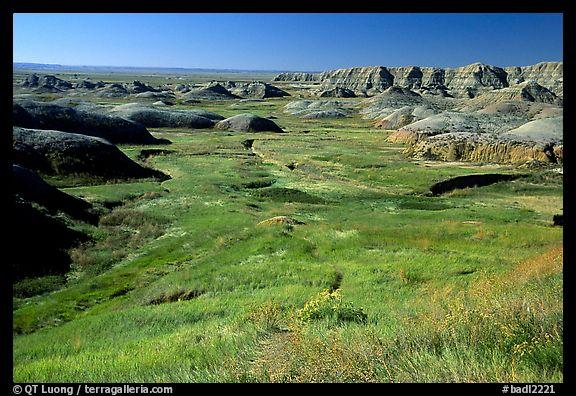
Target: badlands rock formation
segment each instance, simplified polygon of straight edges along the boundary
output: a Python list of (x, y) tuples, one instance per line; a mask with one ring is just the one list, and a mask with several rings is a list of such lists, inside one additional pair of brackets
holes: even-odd
[(276, 132), (280, 133), (285, 132), (275, 123), (268, 119), (251, 114), (240, 114), (220, 121), (214, 126), (218, 129), (238, 132)]
[(35, 74), (31, 74), (22, 82), (21, 86), (27, 88), (35, 88), (37, 92), (58, 92), (63, 90), (67, 90), (72, 88), (72, 84), (69, 82), (58, 78), (52, 75), (47, 75), (39, 76)]
[(259, 81), (255, 81), (250, 83), (245, 83), (227, 82), (224, 86), (234, 94), (240, 97), (245, 98), (263, 99), (268, 98), (290, 96), (289, 93), (273, 85)]
[(27, 168), (47, 174), (66, 175), (86, 175), (109, 179), (154, 178), (165, 180), (170, 177), (157, 170), (144, 167), (133, 161), (114, 145), (108, 141), (101, 138), (59, 131), (32, 129), (13, 127), (13, 154), (15, 163), (19, 164)]
[(349, 98), (356, 97), (355, 93), (351, 89), (339, 87), (334, 87), (336, 88), (325, 90), (320, 92), (319, 97), (332, 97)]
[(13, 183), (14, 193), (29, 202), (34, 202), (44, 207), (53, 214), (63, 212), (74, 218), (94, 224), (97, 223), (98, 218), (96, 214), (91, 211), (93, 205), (81, 199), (63, 192), (47, 183), (36, 173), (26, 168), (14, 163), (12, 167), (13, 175)]
[[(156, 128), (160, 127), (181, 128), (192, 128), (197, 129), (210, 128), (214, 126), (214, 120), (223, 119), (225, 118), (214, 113), (189, 110), (167, 110), (150, 107), (139, 104), (127, 104), (118, 106), (110, 109), (109, 114), (139, 123), (147, 127)], [(206, 117), (207, 114), (210, 118)]]
[(165, 143), (166, 141), (153, 137), (143, 125), (118, 117), (110, 116), (53, 103), (25, 100), (15, 102), (13, 106), (13, 125), (26, 128), (55, 130), (103, 138), (113, 143), (125, 143), (152, 144)]
[(289, 114), (305, 119), (326, 118), (341, 118), (346, 116), (353, 111), (354, 103), (336, 100), (299, 100), (288, 103), (284, 108), (284, 111)]
[[(395, 131), (388, 137), (388, 141), (406, 144), (406, 153), (417, 158), (487, 162), (519, 163), (536, 160), (546, 163), (561, 163), (563, 159), (563, 66), (562, 62), (548, 62), (531, 66), (503, 68), (478, 63), (459, 68), (377, 67), (351, 68), (312, 74), (286, 73), (276, 76), (275, 81), (298, 81), (315, 82), (322, 88), (328, 90), (348, 89), (360, 96), (372, 96), (360, 102), (360, 112), (364, 118), (373, 120), (376, 127)], [(285, 111), (304, 118), (316, 118), (309, 106), (315, 101), (295, 101), (286, 106)], [(328, 116), (339, 116), (333, 110)]]
[(282, 73), (275, 77), (273, 81), (312, 81), (317, 82), (325, 89), (332, 89), (337, 87), (350, 89), (359, 95), (375, 95), (393, 86), (399, 86), (424, 92), (445, 92), (451, 96), (469, 98), (477, 96), (485, 92), (509, 87), (528, 81), (532, 81), (546, 88), (561, 98), (563, 94), (563, 62), (544, 62), (532, 66), (504, 68), (478, 63), (456, 68), (441, 68), (410, 66), (406, 67), (386, 67), (382, 66), (349, 68), (316, 73)]
[(218, 83), (211, 83), (206, 86), (199, 88), (192, 89), (188, 92), (183, 95), (183, 98), (189, 100), (221, 100), (236, 99), (240, 97), (231, 92), (225, 87)]

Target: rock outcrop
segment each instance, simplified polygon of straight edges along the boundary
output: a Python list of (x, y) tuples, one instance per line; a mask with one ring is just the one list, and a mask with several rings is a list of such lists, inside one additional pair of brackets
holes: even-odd
[(103, 138), (113, 143), (158, 144), (167, 142), (167, 141), (153, 137), (143, 125), (118, 117), (110, 116), (88, 111), (78, 110), (72, 107), (51, 103), (24, 100), (15, 102), (13, 106), (13, 125), (26, 128), (55, 130)]
[(503, 139), (485, 134), (480, 134), (461, 132), (459, 133), (446, 133), (428, 137), (411, 134), (403, 137), (403, 141), (408, 143), (404, 153), (417, 159), (451, 161), (459, 161), (499, 163), (521, 164), (535, 160), (545, 163), (562, 163), (562, 144), (557, 147), (552, 143), (547, 143), (524, 140)]
[(320, 73), (283, 73), (275, 77), (273, 81), (292, 81), (297, 82), (310, 81), (319, 82), (323, 89), (332, 89), (337, 87), (350, 89), (357, 94), (375, 95), (395, 85), (423, 92), (445, 96), (472, 98), (484, 93), (509, 87), (527, 81), (532, 81), (546, 88), (559, 97), (563, 97), (563, 62), (544, 62), (532, 66), (504, 68), (478, 63), (456, 68), (440, 68), (411, 66), (407, 67), (386, 67), (382, 66), (364, 67), (358, 67), (328, 71)]
[(218, 129), (239, 132), (275, 132), (280, 133), (285, 132), (275, 123), (268, 119), (251, 114), (241, 114), (223, 120), (218, 122), (215, 126)]
[(239, 96), (234, 94), (222, 85), (218, 83), (211, 83), (204, 87), (192, 89), (188, 92), (183, 95), (183, 98), (187, 100), (225, 100), (236, 99), (240, 98)]
[[(126, 105), (117, 106), (110, 110), (109, 114), (142, 124), (147, 127), (154, 128), (162, 127), (175, 128), (188, 128), (199, 129), (210, 128), (214, 126), (213, 119), (202, 116), (200, 112), (196, 112), (193, 110), (167, 110), (144, 106), (137, 104), (128, 104)], [(212, 113), (210, 116), (223, 119), (222, 117)]]
[(353, 103), (345, 101), (333, 100), (301, 100), (288, 103), (284, 108), (284, 111), (289, 114), (303, 118), (338, 118), (345, 117), (353, 111), (352, 109)]
[(363, 105), (364, 107), (361, 111), (365, 118), (374, 119), (387, 117), (404, 106), (417, 107), (425, 104), (429, 106), (433, 105), (421, 97), (423, 96), (409, 89), (394, 86), (387, 89), (383, 92), (375, 96), (364, 101)]
[(374, 126), (389, 130), (396, 130), (414, 122), (418, 121), (436, 114), (435, 110), (425, 105), (418, 106), (404, 106), (385, 117), (375, 122)]
[(375, 123), (387, 129), (399, 128), (386, 139), (391, 142), (407, 144), (405, 153), (416, 158), (435, 160), (510, 163), (518, 164), (533, 160), (548, 163), (561, 163), (563, 159), (563, 119), (560, 108), (547, 104), (517, 101), (496, 103), (475, 111), (446, 111), (403, 125), (401, 125), (415, 117), (411, 107), (404, 107)]
[(296, 72), (284, 72), (286, 73), (281, 73), (273, 78), (273, 81), (286, 81), (307, 82), (320, 81), (320, 73)]
[(300, 118), (305, 119), (314, 119), (337, 118), (345, 118), (348, 114), (348, 112), (342, 109), (333, 109), (329, 110), (316, 110), (308, 112), (300, 116)]
[(106, 85), (102, 82), (96, 83), (94, 83), (88, 80), (83, 80), (83, 81), (76, 83), (74, 86), (75, 89), (83, 89), (90, 90), (103, 87)]
[(81, 199), (65, 193), (47, 183), (36, 173), (26, 168), (19, 165), (13, 164), (12, 170), (14, 194), (29, 202), (33, 202), (44, 207), (53, 214), (62, 212), (74, 218), (94, 224), (98, 222), (98, 217), (95, 213), (91, 211), (93, 205)]
[(563, 142), (563, 116), (555, 117), (538, 119), (528, 122), (499, 136), (503, 139), (534, 142), (545, 144), (558, 144)]
[(542, 62), (534, 65), (519, 67), (509, 67), (505, 68), (509, 85), (517, 84), (526, 81), (533, 81), (547, 88), (558, 96), (563, 98), (563, 62)]
[(346, 88), (339, 87), (335, 87), (335, 88), (327, 90), (321, 91), (318, 96), (321, 97), (332, 97), (347, 98), (351, 98), (356, 97), (356, 95), (353, 90)]
[(250, 83), (245, 84), (233, 83), (233, 87), (229, 88), (231, 92), (239, 97), (246, 98), (264, 99), (266, 98), (281, 97), (290, 96), (289, 93), (277, 87), (267, 83), (259, 81), (255, 81)]
[(137, 80), (136, 80), (132, 82), (132, 84), (127, 88), (130, 93), (132, 93), (137, 94), (147, 92), (159, 92), (159, 90), (141, 82)]
[(52, 130), (42, 130), (13, 127), (13, 150), (14, 162), (28, 168), (45, 174), (68, 175), (83, 175), (100, 178), (109, 179), (156, 178), (162, 180), (168, 179), (168, 176), (159, 171), (141, 166), (129, 158), (113, 144), (101, 138)]
[(96, 94), (98, 96), (108, 98), (124, 97), (129, 95), (129, 91), (124, 85), (117, 83), (110, 83), (112, 84), (107, 84), (97, 89)]
[(66, 90), (73, 88), (72, 84), (69, 82), (56, 77), (52, 75), (47, 75), (39, 76), (35, 74), (31, 74), (22, 82), (21, 86), (27, 88), (35, 88), (37, 92), (58, 92)]
[(559, 106), (563, 106), (563, 100), (551, 91), (544, 87), (533, 81), (526, 81), (506, 88), (488, 91), (478, 98), (479, 99), (487, 103), (492, 103), (506, 101), (523, 101), (545, 103)]

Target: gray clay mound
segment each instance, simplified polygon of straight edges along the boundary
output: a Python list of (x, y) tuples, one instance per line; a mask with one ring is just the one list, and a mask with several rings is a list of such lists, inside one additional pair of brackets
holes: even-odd
[(118, 83), (110, 83), (112, 84), (107, 84), (101, 87), (96, 90), (95, 95), (101, 97), (110, 98), (125, 97), (129, 95), (130, 93), (127, 88), (123, 85)]
[(284, 108), (284, 111), (289, 114), (305, 119), (332, 118), (341, 118), (346, 116), (353, 111), (352, 107), (354, 103), (349, 101), (329, 100), (299, 100), (288, 103)]
[(13, 148), (14, 162), (27, 168), (47, 174), (66, 175), (89, 175), (108, 179), (157, 178), (163, 180), (169, 178), (161, 172), (141, 166), (129, 158), (113, 144), (106, 140), (100, 138), (64, 132), (48, 130), (29, 129), (13, 127)]
[(210, 128), (214, 126), (214, 122), (212, 119), (202, 116), (200, 112), (185, 110), (181, 110), (161, 109), (152, 107), (148, 107), (136, 104), (125, 105), (117, 106), (110, 111), (110, 114), (135, 122), (139, 123), (147, 127), (156, 128), (160, 127), (177, 128), (190, 128), (199, 129)]
[(98, 113), (55, 104), (26, 100), (13, 103), (13, 125), (26, 128), (55, 130), (103, 138), (113, 143), (124, 143), (153, 144), (166, 143), (166, 141), (152, 136), (144, 126), (138, 123), (118, 117), (105, 115)]
[(175, 95), (171, 92), (166, 91), (158, 92), (147, 91), (145, 92), (139, 93), (134, 95), (135, 98), (141, 99), (162, 100), (171, 100), (175, 99)]
[(489, 104), (476, 112), (480, 114), (503, 117), (515, 117), (524, 119), (528, 121), (537, 118), (544, 118), (561, 116), (563, 113), (563, 108), (555, 105), (537, 102), (521, 101), (503, 101)]
[(52, 213), (63, 212), (77, 219), (89, 222), (93, 224), (97, 222), (97, 215), (90, 211), (93, 205), (81, 199), (63, 192), (47, 183), (36, 173), (20, 165), (12, 164), (14, 193), (18, 195), (27, 201), (34, 202), (50, 210)]
[(75, 89), (79, 89), (92, 90), (98, 88), (104, 87), (104, 83), (94, 83), (91, 81), (87, 80), (83, 80), (75, 84), (74, 87)]
[(201, 88), (192, 89), (188, 92), (183, 95), (183, 99), (188, 100), (225, 100), (236, 99), (240, 98), (240, 97), (232, 93), (222, 85), (212, 83), (205, 87)]
[(58, 92), (66, 90), (73, 88), (72, 84), (69, 82), (56, 77), (52, 75), (47, 75), (39, 76), (35, 74), (31, 74), (22, 82), (21, 86), (27, 88), (36, 88), (35, 92)]
[(331, 97), (348, 98), (352, 98), (356, 97), (356, 94), (351, 89), (339, 87), (335, 87), (335, 88), (327, 90), (322, 91), (319, 93), (319, 97)]
[(226, 118), (221, 115), (216, 113), (201, 109), (191, 109), (185, 111), (191, 113), (189, 114), (194, 114), (198, 116), (204, 117), (214, 121), (219, 121), (224, 119)]
[(159, 92), (159, 90), (137, 80), (134, 80), (127, 88), (130, 93), (137, 94), (148, 92)]
[(268, 119), (251, 114), (241, 114), (223, 120), (218, 122), (215, 126), (217, 129), (228, 130), (238, 132), (275, 132), (280, 133), (284, 132), (276, 123)]
[(290, 96), (289, 93), (277, 87), (270, 84), (259, 81), (257, 81), (250, 83), (241, 85), (234, 83), (234, 87), (229, 88), (233, 94), (243, 98), (252, 98), (261, 99), (277, 97), (281, 97)]
[(412, 123), (402, 127), (402, 130), (412, 132), (422, 133), (428, 135), (432, 135), (457, 132), (475, 132), (479, 131), (480, 126), (476, 118), (469, 114), (447, 111), (442, 113), (434, 115)]
[(419, 94), (406, 88), (394, 87), (390, 87), (380, 94), (363, 101), (364, 109), (360, 112), (365, 115), (366, 118), (372, 119), (383, 118), (388, 116), (402, 107), (409, 106), (415, 107), (426, 103), (426, 100)]
[(347, 112), (341, 109), (333, 109), (329, 110), (318, 110), (307, 112), (299, 118), (306, 119), (314, 119), (337, 118), (344, 118), (347, 116)]
[(551, 104), (559, 106), (563, 106), (563, 100), (547, 88), (533, 81), (527, 81), (513, 86), (486, 92), (477, 98), (477, 100), (488, 104), (496, 102), (509, 101), (523, 101), (541, 103)]
[(390, 130), (395, 130), (414, 122), (431, 116), (437, 113), (435, 110), (424, 105), (416, 106), (417, 107), (407, 106), (402, 107), (391, 114), (381, 119), (375, 123), (375, 126)]
[(501, 138), (505, 139), (526, 141), (549, 144), (550, 143), (561, 143), (563, 140), (563, 116), (558, 117), (539, 119), (526, 123), (519, 127), (511, 130), (501, 135)]

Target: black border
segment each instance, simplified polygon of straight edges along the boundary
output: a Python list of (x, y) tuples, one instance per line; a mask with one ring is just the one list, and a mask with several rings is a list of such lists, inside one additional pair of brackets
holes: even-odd
[(174, 12), (203, 12), (260, 13), (264, 12), (289, 13), (373, 13), (377, 12), (388, 13), (407, 12), (405, 13), (474, 12), (480, 13), (517, 12), (559, 13), (565, 11), (568, 3), (557, 0), (538, 1), (528, 0), (514, 0), (506, 2), (495, 0), (469, 1), (441, 0), (429, 1), (421, 0), (397, 1), (387, 0), (373, 1), (367, 0), (344, 1), (326, 0), (254, 1), (247, 0), (239, 1), (224, 0), (220, 1), (154, 0), (91, 0), (80, 1), (68, 0), (54, 0), (50, 1), (32, 0), (11, 0), (11, 9), (15, 12)]
[[(576, 241), (573, 234), (574, 214), (571, 204), (575, 198), (571, 186), (574, 162), (570, 153), (574, 143), (576, 131), (573, 127), (574, 116), (571, 110), (574, 87), (572, 53), (575, 48), (574, 16), (569, 6), (571, 1), (547, 0), (510, 0), (506, 2), (494, 0), (470, 1), (422, 0), (396, 1), (384, 0), (357, 0), (353, 1), (319, 0), (262, 1), (236, 0), (205, 1), (193, 0), (46, 0), (11, 0), (3, 2), (3, 10), (0, 22), (4, 44), (3, 55), (8, 58), (8, 49), (13, 46), (12, 13), (118, 13), (279, 13), (562, 13), (564, 17), (564, 63), (568, 72), (564, 76), (564, 106), (568, 111), (564, 111), (564, 153), (564, 185), (564, 202), (570, 205), (564, 207), (565, 222), (564, 231), (564, 384), (555, 384), (556, 394), (560, 394), (573, 384), (574, 344), (573, 338), (572, 287), (575, 272), (574, 245)], [(5, 59), (2, 63), (2, 75), (4, 79), (3, 106), (7, 114), (3, 118), (2, 148), (6, 149), (2, 157), (4, 161), (2, 180), (10, 180), (11, 139), (11, 135), (7, 133), (11, 127), (10, 109), (12, 102), (12, 60)], [(457, 394), (475, 389), (485, 394), (501, 394), (502, 383), (486, 384), (397, 384), (390, 389), (398, 391), (413, 390), (434, 391)], [(2, 279), (3, 319), (1, 328), (4, 340), (12, 340), (11, 277), (4, 275)], [(12, 394), (12, 361), (13, 351), (11, 342), (2, 348), (1, 379), (6, 385), (7, 394)], [(174, 394), (186, 394), (194, 384), (169, 384), (174, 386)], [(12, 203), (10, 187), (3, 197), (8, 208)], [(9, 239), (3, 239), (6, 248), (4, 258), (9, 252)], [(9, 222), (3, 221), (4, 230), (10, 232)]]

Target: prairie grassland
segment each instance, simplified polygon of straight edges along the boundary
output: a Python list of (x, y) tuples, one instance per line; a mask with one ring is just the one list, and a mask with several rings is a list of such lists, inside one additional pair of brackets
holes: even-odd
[[(531, 170), (531, 177), (480, 188), (461, 190), (435, 198), (426, 194), (431, 184), (449, 177), (487, 171), (514, 172), (513, 167), (477, 164), (429, 163), (403, 158), (400, 145), (385, 142), (388, 132), (371, 128), (369, 123), (356, 116), (338, 120), (300, 120), (281, 111), (288, 98), (230, 106), (232, 102), (208, 103), (201, 107), (227, 116), (249, 111), (263, 116), (274, 115), (287, 134), (240, 134), (209, 130), (155, 130), (154, 134), (172, 140), (172, 154), (148, 158), (147, 164), (173, 176), (166, 181), (72, 187), (64, 190), (85, 198), (107, 210), (99, 227), (77, 224), (92, 234), (96, 242), (78, 249), (73, 270), (63, 284), (48, 279), (45, 293), (14, 298), (14, 381), (166, 382), (279, 381), (318, 382), (326, 381), (425, 382), (445, 381), (562, 382), (562, 229), (551, 225), (551, 215), (562, 211), (562, 176), (546, 170)], [(305, 224), (256, 225), (274, 216), (288, 216)], [(143, 147), (125, 145), (124, 152), (135, 160)], [(252, 152), (241, 144), (245, 139), (255, 139)]]

